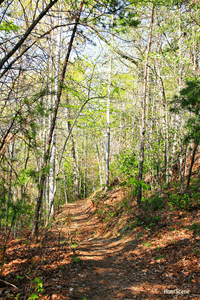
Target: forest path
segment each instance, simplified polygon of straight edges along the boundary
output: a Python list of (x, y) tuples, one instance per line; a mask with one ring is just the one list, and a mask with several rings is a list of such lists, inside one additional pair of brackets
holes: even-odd
[[(156, 288), (159, 287), (155, 281), (153, 290), (151, 284), (146, 282), (146, 263), (143, 259), (133, 255), (132, 251), (136, 246), (130, 237), (121, 237), (113, 238), (112, 235), (105, 237), (101, 229), (101, 222), (94, 213), (94, 209), (91, 201), (79, 201), (75, 203), (66, 205), (64, 210), (60, 215), (60, 217), (71, 215), (70, 232), (68, 228), (63, 228), (62, 233), (71, 240), (71, 245), (77, 246), (73, 251), (72, 260), (73, 262), (70, 268), (68, 276), (71, 277), (69, 289), (70, 294), (68, 299), (90, 300), (113, 299), (162, 299), (158, 297)], [(152, 285), (154, 278), (152, 278)]]
[[(199, 300), (200, 273), (199, 269), (200, 263), (200, 233), (199, 229), (200, 211), (189, 212), (164, 210), (159, 212), (160, 222), (150, 230), (145, 224), (135, 226), (135, 219), (130, 218), (136, 211), (133, 205), (131, 212), (126, 210), (122, 213), (121, 206), (117, 205), (119, 213), (105, 222), (105, 214), (102, 218), (101, 210), (110, 209), (120, 203), (123, 204), (123, 196), (119, 189), (115, 189), (102, 198), (97, 210), (90, 199), (78, 201), (71, 204), (64, 205), (49, 229), (42, 229), (39, 240), (33, 241), (23, 238), (14, 238), (9, 241), (6, 257), (6, 262), (3, 269), (2, 279), (8, 283), (0, 287), (0, 300), (18, 299), (23, 300), (31, 299), (50, 300), (108, 300), (123, 299), (152, 300), (156, 299)], [(43, 291), (39, 290), (37, 285), (38, 279), (42, 283)], [(191, 224), (196, 224), (196, 231), (190, 229)], [(39, 297), (34, 299), (34, 294)]]

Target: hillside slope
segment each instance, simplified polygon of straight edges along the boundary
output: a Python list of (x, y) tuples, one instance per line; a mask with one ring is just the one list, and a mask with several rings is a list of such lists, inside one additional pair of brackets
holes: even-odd
[(200, 283), (200, 235), (199, 210), (185, 211), (164, 209), (144, 215), (142, 219), (137, 210), (135, 205), (132, 205), (125, 189), (117, 186), (110, 190), (105, 198), (102, 191), (97, 192), (89, 199), (65, 205), (56, 217), (56, 221), (52, 224), (52, 228), (45, 232), (37, 244), (24, 239), (18, 240), (14, 239), (10, 242), (7, 252), (7, 261), (4, 266), (2, 279), (10, 284), (4, 284), (0, 292), (0, 299), (38, 299), (33, 297), (38, 295), (39, 299), (78, 299), (82, 300), (121, 299), (200, 299), (199, 287)]

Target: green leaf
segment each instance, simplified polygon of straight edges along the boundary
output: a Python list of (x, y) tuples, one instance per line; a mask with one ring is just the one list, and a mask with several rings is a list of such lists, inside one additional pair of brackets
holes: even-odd
[(14, 24), (12, 23), (14, 22), (7, 22), (3, 21), (1, 25), (0, 23), (0, 31), (4, 31), (8, 33), (8, 32), (12, 31), (17, 32), (20, 27)]
[(28, 300), (32, 300), (39, 299), (39, 296), (38, 295), (33, 293), (34, 294), (31, 294), (29, 298), (28, 299)]

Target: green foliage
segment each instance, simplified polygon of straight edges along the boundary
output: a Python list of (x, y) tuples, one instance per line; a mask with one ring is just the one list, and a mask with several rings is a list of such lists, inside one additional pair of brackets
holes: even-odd
[(138, 217), (135, 221), (135, 226), (138, 227), (136, 226), (141, 226), (143, 224), (143, 220), (142, 220), (139, 218)]
[(198, 206), (200, 205), (200, 192), (194, 192), (196, 191), (192, 192), (191, 197), (193, 199), (196, 201)]
[(154, 210), (156, 211), (165, 207), (165, 203), (163, 198), (157, 195), (153, 196), (155, 197), (149, 198), (148, 197), (148, 202), (153, 209)]
[(0, 25), (0, 31), (5, 31), (7, 33), (12, 32), (10, 31), (17, 32), (20, 27), (14, 24), (12, 23), (14, 22), (8, 22), (2, 21), (2, 23)]
[(145, 245), (145, 247), (151, 247), (152, 245), (152, 243), (151, 242), (147, 242)]
[(130, 207), (127, 200), (125, 199), (123, 199), (122, 203), (122, 207), (124, 207), (129, 213), (130, 211)]
[[(135, 197), (137, 195), (138, 191), (139, 182), (138, 180), (134, 178), (130, 178), (129, 180), (131, 185), (132, 185), (133, 191), (132, 189), (132, 193)], [(143, 191), (147, 191), (151, 189), (151, 187), (147, 184), (146, 184), (144, 180), (141, 180), (140, 184), (141, 184)], [(144, 198), (142, 198), (142, 201), (146, 201), (146, 199)]]
[(5, 184), (3, 180), (0, 180), (0, 208), (1, 206), (0, 213), (0, 224), (2, 224), (2, 222), (6, 215), (6, 204), (7, 194), (7, 190), (5, 186)]
[(126, 151), (128, 152), (123, 153), (122, 152), (118, 158), (118, 164), (119, 172), (125, 176), (128, 177), (136, 175), (138, 171), (138, 163), (135, 152), (130, 151)]
[(161, 219), (159, 215), (155, 215), (155, 216), (148, 217), (145, 221), (147, 223), (147, 227), (145, 228), (150, 229), (154, 229), (155, 226), (159, 224), (157, 223), (159, 223)]
[(195, 234), (199, 234), (200, 232), (200, 223), (193, 223), (190, 228), (193, 232)]
[(155, 226), (159, 224), (160, 220), (161, 219), (159, 215), (148, 214), (144, 213), (143, 215), (139, 215), (136, 219), (135, 222), (135, 226), (145, 226), (147, 230), (148, 229), (152, 230), (156, 227)]
[(171, 194), (169, 197), (168, 203), (169, 205), (170, 206), (174, 208), (182, 209), (186, 209), (186, 210), (190, 208), (192, 204), (192, 202), (190, 196), (187, 194), (180, 195), (178, 194)]
[(38, 182), (39, 176), (39, 172), (35, 170), (35, 168), (30, 167), (26, 169), (21, 169), (19, 172), (17, 179), (19, 186), (23, 186), (24, 185), (31, 179), (35, 182)]
[(36, 292), (42, 292), (44, 290), (43, 287), (43, 281), (38, 277), (36, 277), (33, 281), (34, 289), (38, 291)]
[(37, 295), (44, 291), (43, 286), (43, 281), (38, 277), (37, 277), (33, 279), (31, 283), (32, 286), (31, 291), (32, 289), (32, 293), (29, 297), (28, 300), (32, 300), (39, 299), (39, 295)]
[(140, 20), (138, 20), (136, 13), (132, 10), (133, 11), (123, 10), (120, 14), (118, 19), (115, 19), (113, 26), (115, 29), (115, 31), (119, 33), (120, 32), (125, 33), (128, 29), (128, 28), (132, 27), (136, 27), (140, 24)]
[(196, 77), (186, 81), (186, 87), (181, 90), (179, 96), (176, 95), (171, 103), (172, 103), (171, 111), (177, 113), (177, 114), (182, 110), (190, 112), (190, 117), (189, 117), (187, 122), (186, 127), (188, 131), (187, 135), (185, 137), (185, 141), (187, 142), (193, 140), (196, 144), (200, 144), (200, 82), (199, 78), (196, 78)]
[[(0, 213), (0, 225), (3, 226), (6, 224), (9, 226), (12, 224), (13, 220), (15, 220), (15, 222), (19, 222), (21, 226), (30, 226), (34, 212), (33, 207), (34, 207), (34, 203), (30, 201), (29, 197), (26, 192), (21, 192), (21, 198), (17, 198), (13, 201), (13, 193), (11, 189), (10, 191), (5, 187), (5, 183), (2, 179), (0, 182), (0, 204), (1, 208)], [(15, 180), (11, 186), (11, 187), (17, 189), (18, 185), (22, 187), (25, 182), (25, 177), (23, 177), (22, 183), (19, 179), (21, 176), (21, 172), (18, 179), (17, 177), (17, 182), (21, 183), (17, 185)], [(20, 217), (23, 215), (23, 218)]]
[(70, 243), (71, 248), (77, 248), (78, 246), (78, 244), (74, 243)]
[(77, 256), (79, 255), (73, 255), (75, 256), (71, 257), (72, 262), (75, 263), (80, 263), (81, 261), (80, 257)]
[(156, 260), (160, 260), (164, 258), (163, 257), (162, 255), (158, 255), (160, 256), (156, 257)]
[(29, 296), (28, 300), (32, 300), (39, 299), (39, 296), (37, 294), (33, 293)]
[[(134, 187), (138, 187), (139, 183), (139, 181), (138, 180), (134, 178), (130, 178), (130, 184)], [(142, 180), (140, 183), (141, 183), (143, 190), (148, 191), (146, 190), (150, 190), (150, 186), (149, 185), (145, 183), (146, 182)]]

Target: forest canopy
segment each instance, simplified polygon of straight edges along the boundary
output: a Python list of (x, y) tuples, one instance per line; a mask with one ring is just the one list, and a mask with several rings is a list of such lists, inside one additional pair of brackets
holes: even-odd
[(1, 93), (0, 110), (0, 226), (7, 234), (10, 228), (29, 228), (33, 235), (37, 233), (39, 226), (44, 226), (50, 221), (56, 208), (65, 203), (85, 198), (100, 187), (108, 191), (110, 183), (117, 177), (122, 183), (132, 185), (138, 206), (144, 201), (146, 191), (150, 190), (159, 193), (172, 181), (176, 168), (183, 190), (189, 188), (191, 173), (185, 184), (185, 169), (181, 166), (191, 151), (192, 155), (191, 172), (200, 141), (199, 101), (200, 96), (199, 60), (200, 50), (200, 4), (196, 1), (105, 1), (63, 0), (42, 1), (9, 0), (0, 2), (0, 89)]

